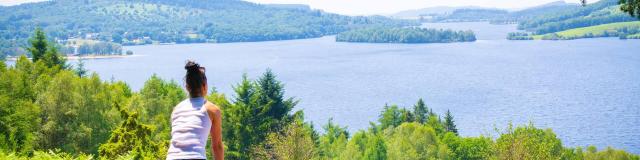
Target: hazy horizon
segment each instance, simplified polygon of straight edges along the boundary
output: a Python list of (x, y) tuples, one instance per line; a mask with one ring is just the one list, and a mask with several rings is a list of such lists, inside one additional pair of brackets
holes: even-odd
[[(510, 0), (398, 0), (394, 1), (386, 0), (351, 0), (347, 1), (337, 0), (245, 0), (245, 1), (263, 4), (301, 4), (308, 5), (314, 9), (319, 9), (328, 12), (349, 15), (386, 15), (408, 10), (412, 10), (433, 7), (447, 6), (451, 7), (464, 6), (473, 6), (508, 9), (513, 10), (525, 8), (563, 0), (523, 0), (516, 1)], [(46, 1), (47, 0), (4, 0), (0, 2), (0, 6), (9, 6), (26, 3)], [(564, 0), (566, 3), (579, 3), (581, 0)], [(588, 0), (589, 3), (597, 2), (599, 0)]]

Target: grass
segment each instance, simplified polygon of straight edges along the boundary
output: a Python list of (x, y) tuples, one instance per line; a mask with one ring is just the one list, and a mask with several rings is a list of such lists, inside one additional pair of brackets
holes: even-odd
[[(622, 22), (605, 24), (587, 27), (577, 28), (558, 32), (554, 32), (557, 34), (563, 37), (580, 37), (582, 36), (590, 33), (594, 35), (601, 35), (606, 31), (616, 31), (616, 29), (626, 27), (640, 27), (640, 21), (634, 21), (630, 22)], [(533, 40), (540, 40), (545, 35), (536, 35), (532, 37), (535, 39)], [(552, 34), (554, 33), (549, 33)]]

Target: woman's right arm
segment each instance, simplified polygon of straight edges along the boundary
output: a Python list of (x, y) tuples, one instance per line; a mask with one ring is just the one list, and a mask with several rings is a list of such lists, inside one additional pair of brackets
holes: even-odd
[(215, 160), (223, 160), (224, 158), (224, 149), (222, 139), (222, 119), (221, 110), (216, 106), (212, 104), (209, 104), (207, 109), (208, 109), (210, 117), (212, 122), (211, 131), (210, 130), (212, 149), (214, 157)]

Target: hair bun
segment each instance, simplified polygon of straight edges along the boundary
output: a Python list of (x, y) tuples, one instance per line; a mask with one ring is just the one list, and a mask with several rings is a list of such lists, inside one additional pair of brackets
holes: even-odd
[(189, 72), (195, 71), (199, 71), (200, 67), (199, 64), (191, 60), (187, 61), (187, 62), (185, 66), (185, 69)]

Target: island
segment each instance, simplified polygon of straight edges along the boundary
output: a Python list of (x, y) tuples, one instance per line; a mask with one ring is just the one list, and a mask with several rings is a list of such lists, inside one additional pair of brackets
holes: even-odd
[(469, 30), (467, 31), (455, 31), (448, 29), (433, 29), (414, 27), (397, 28), (381, 27), (374, 27), (370, 28), (356, 29), (337, 34), (336, 39), (337, 42), (352, 42), (375, 43), (439, 43), (462, 42), (471, 42), (476, 40), (474, 32)]

